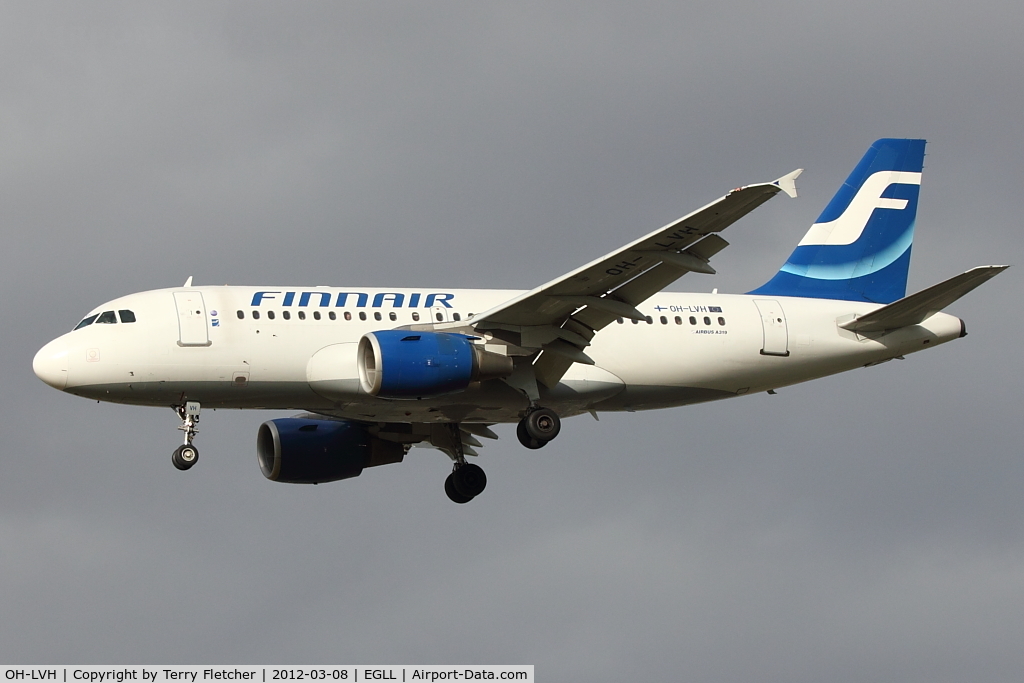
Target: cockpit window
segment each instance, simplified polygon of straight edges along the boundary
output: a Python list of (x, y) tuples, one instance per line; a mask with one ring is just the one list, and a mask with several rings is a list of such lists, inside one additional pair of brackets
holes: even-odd
[(122, 310), (118, 310), (118, 314), (122, 323), (132, 323), (136, 322), (136, 317), (133, 311), (124, 309), (120, 309)]
[(115, 316), (114, 311), (105, 311), (100, 314), (96, 320), (96, 324), (114, 324), (118, 322)]
[(98, 314), (87, 317), (80, 322), (73, 330), (77, 330), (85, 327), (92, 324), (97, 318)]

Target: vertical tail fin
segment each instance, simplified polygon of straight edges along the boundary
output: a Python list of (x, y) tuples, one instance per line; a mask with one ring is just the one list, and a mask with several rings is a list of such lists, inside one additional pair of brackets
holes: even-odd
[(802, 297), (890, 303), (905, 296), (924, 156), (925, 140), (880, 139), (872, 145), (779, 271), (768, 283), (749, 293), (760, 295)]

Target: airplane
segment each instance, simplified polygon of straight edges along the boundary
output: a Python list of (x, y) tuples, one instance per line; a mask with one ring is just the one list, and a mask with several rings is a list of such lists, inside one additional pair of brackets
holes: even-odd
[(32, 361), (35, 374), (45, 383), (64, 392), (98, 401), (174, 408), (185, 441), (171, 454), (174, 467), (186, 471), (199, 460), (195, 439), (202, 408), (301, 410), (300, 415), (263, 422), (257, 433), (257, 459), (264, 477), (277, 482), (314, 484), (356, 477), (367, 467), (401, 462), (413, 444), (437, 448), (453, 461), (444, 488), (452, 502), (467, 503), (485, 490), (485, 470), (469, 461), (496, 424), (515, 423), (519, 442), (531, 449), (543, 448), (560, 433), (562, 418), (584, 414), (669, 408), (753, 394), (896, 359), (967, 335), (964, 321), (940, 311), (1009, 266), (980, 266), (907, 297), (906, 288), (924, 158), (925, 140), (883, 139), (874, 142), (774, 278), (744, 295), (662, 291), (688, 272), (715, 274), (709, 260), (729, 244), (718, 233), (782, 191), (794, 198), (800, 169), (772, 181), (739, 188), (668, 225), (530, 291), (258, 286), (194, 286), (190, 276), (183, 286), (131, 294), (97, 306), (69, 332), (43, 346)]

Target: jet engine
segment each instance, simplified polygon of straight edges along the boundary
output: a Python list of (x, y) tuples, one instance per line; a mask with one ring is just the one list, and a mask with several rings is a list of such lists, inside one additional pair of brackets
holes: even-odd
[(368, 394), (382, 398), (405, 399), (427, 398), (462, 391), (472, 382), (510, 376), (513, 371), (512, 359), (504, 355), (485, 351), (463, 334), (394, 330), (368, 332), (360, 340), (357, 352), (358, 373), (362, 390)]
[(359, 476), (364, 468), (403, 461), (406, 448), (401, 444), (382, 440), (372, 435), (363, 425), (347, 421), (298, 418), (283, 418), (267, 421), (260, 426), (257, 439), (258, 459), (262, 473), (270, 480), (287, 483), (317, 483), (334, 481)]

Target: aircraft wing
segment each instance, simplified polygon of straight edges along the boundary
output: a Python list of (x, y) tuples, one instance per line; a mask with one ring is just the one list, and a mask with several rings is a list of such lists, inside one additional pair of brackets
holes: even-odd
[(534, 366), (537, 378), (544, 386), (553, 387), (573, 362), (594, 363), (583, 351), (598, 330), (620, 317), (644, 320), (635, 307), (688, 272), (715, 273), (707, 261), (729, 243), (716, 234), (782, 191), (796, 197), (795, 181), (803, 169), (799, 169), (775, 181), (738, 188), (714, 202), (596, 260), (475, 317), (472, 326), (523, 348), (544, 351)]

